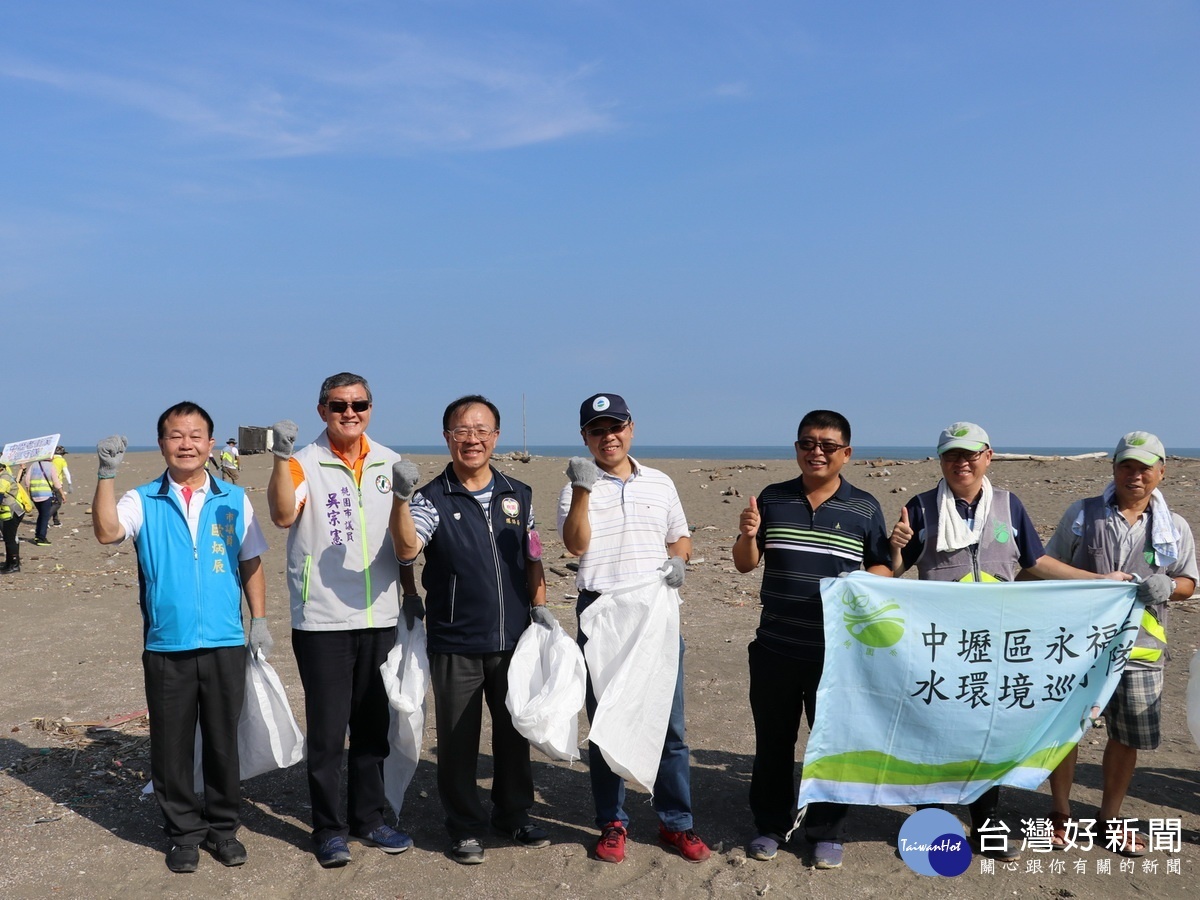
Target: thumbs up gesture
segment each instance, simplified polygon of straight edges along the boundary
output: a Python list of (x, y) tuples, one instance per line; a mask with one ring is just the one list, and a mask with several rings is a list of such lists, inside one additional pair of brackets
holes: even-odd
[(898, 551), (903, 549), (909, 542), (913, 536), (914, 532), (909, 523), (908, 509), (905, 506), (901, 511), (899, 520), (894, 527), (891, 533), (889, 542), (892, 549)]
[(740, 534), (750, 538), (755, 537), (758, 532), (761, 520), (755, 496), (750, 496), (749, 501), (749, 506), (742, 511), (739, 521), (739, 526)]

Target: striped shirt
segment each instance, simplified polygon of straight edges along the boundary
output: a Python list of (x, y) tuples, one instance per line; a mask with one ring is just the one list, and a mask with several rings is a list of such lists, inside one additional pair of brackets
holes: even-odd
[[(418, 537), (423, 545), (427, 545), (432, 538), (440, 523), (440, 515), (437, 508), (418, 490), (410, 500), (410, 510)], [(494, 477), (483, 490), (469, 492), (481, 505), (486, 515), (490, 515), (490, 504), (495, 485)], [(540, 560), (540, 541), (527, 542), (526, 553), (527, 560)], [(533, 508), (530, 503), (526, 526), (528, 532), (535, 533), (536, 526)], [(412, 566), (415, 562), (415, 558), (411, 560), (400, 560), (401, 565)]]
[(882, 510), (874, 497), (842, 480), (835, 494), (813, 511), (805, 494), (801, 477), (765, 487), (757, 499), (761, 522), (756, 539), (765, 564), (760, 596), (763, 608), (756, 637), (761, 646), (788, 657), (820, 663), (823, 659), (825, 638), (819, 580), (875, 565), (891, 566), (888, 536)]
[[(578, 589), (601, 593), (617, 585), (645, 575), (660, 567), (668, 558), (667, 545), (691, 534), (674, 484), (664, 472), (638, 464), (631, 456), (633, 471), (628, 480), (624, 481), (603, 471), (593, 487), (589, 503), (589, 521), (592, 531), (588, 549), (580, 559), (577, 580)], [(571, 504), (572, 486), (567, 483), (560, 495), (557, 523), (560, 535)]]

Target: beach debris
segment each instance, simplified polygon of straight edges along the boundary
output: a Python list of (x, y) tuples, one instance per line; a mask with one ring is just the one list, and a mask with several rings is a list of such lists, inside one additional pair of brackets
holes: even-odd
[(1087, 453), (1071, 455), (1047, 455), (1004, 453), (993, 453), (992, 459), (1002, 461), (1074, 461), (1106, 458), (1108, 454), (1103, 451), (1096, 451)]
[(891, 490), (892, 493), (900, 493), (907, 492), (908, 488), (905, 486), (899, 486)]

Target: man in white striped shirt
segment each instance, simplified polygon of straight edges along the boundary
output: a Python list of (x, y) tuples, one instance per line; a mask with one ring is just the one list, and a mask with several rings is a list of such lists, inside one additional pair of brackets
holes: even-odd
[[(692, 548), (689, 528), (675, 486), (663, 472), (641, 465), (629, 454), (634, 432), (632, 417), (623, 398), (615, 394), (596, 394), (584, 401), (580, 411), (580, 431), (592, 457), (573, 457), (566, 472), (570, 482), (561, 491), (557, 527), (567, 549), (579, 557), (577, 614), (581, 614), (603, 592), (656, 569), (667, 571), (666, 583), (675, 589), (683, 584), (685, 565)], [(694, 832), (691, 808), (689, 751), (685, 738), (683, 692), (683, 642), (681, 638), (675, 691), (662, 757), (655, 784), (654, 805), (659, 818), (659, 839), (693, 863), (709, 858), (710, 850)], [(616, 863), (623, 861), (628, 818), (624, 810), (624, 781), (608, 767), (597, 745), (589, 745), (590, 773), (600, 836), (595, 852), (596, 859)], [(597, 705), (589, 676), (587, 688), (587, 710), (590, 722)]]

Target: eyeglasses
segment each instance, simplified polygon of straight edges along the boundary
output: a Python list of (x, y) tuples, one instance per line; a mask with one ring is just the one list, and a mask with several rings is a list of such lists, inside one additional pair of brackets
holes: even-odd
[(460, 427), (446, 432), (456, 443), (465, 443), (473, 440), (484, 441), (499, 433), (499, 429), (493, 429), (485, 427), (478, 427), (472, 428), (464, 427)]
[(367, 411), (371, 405), (371, 401), (367, 400), (356, 400), (352, 401), (338, 400), (329, 400), (325, 405), (329, 411), (340, 414), (346, 412), (348, 408), (357, 413), (361, 413)]
[(951, 450), (941, 455), (941, 460), (953, 463), (958, 463), (965, 462), (972, 463), (978, 461), (986, 451), (977, 451)]
[(797, 441), (796, 445), (799, 450), (804, 453), (810, 453), (819, 447), (823, 453), (827, 456), (831, 455), (836, 452), (849, 446), (848, 444), (841, 444), (830, 440), (820, 441), (809, 438), (803, 440)]
[(629, 426), (630, 422), (623, 422), (619, 424), (610, 426), (598, 426), (585, 429), (585, 434), (590, 437), (595, 438), (600, 438), (621, 433)]

